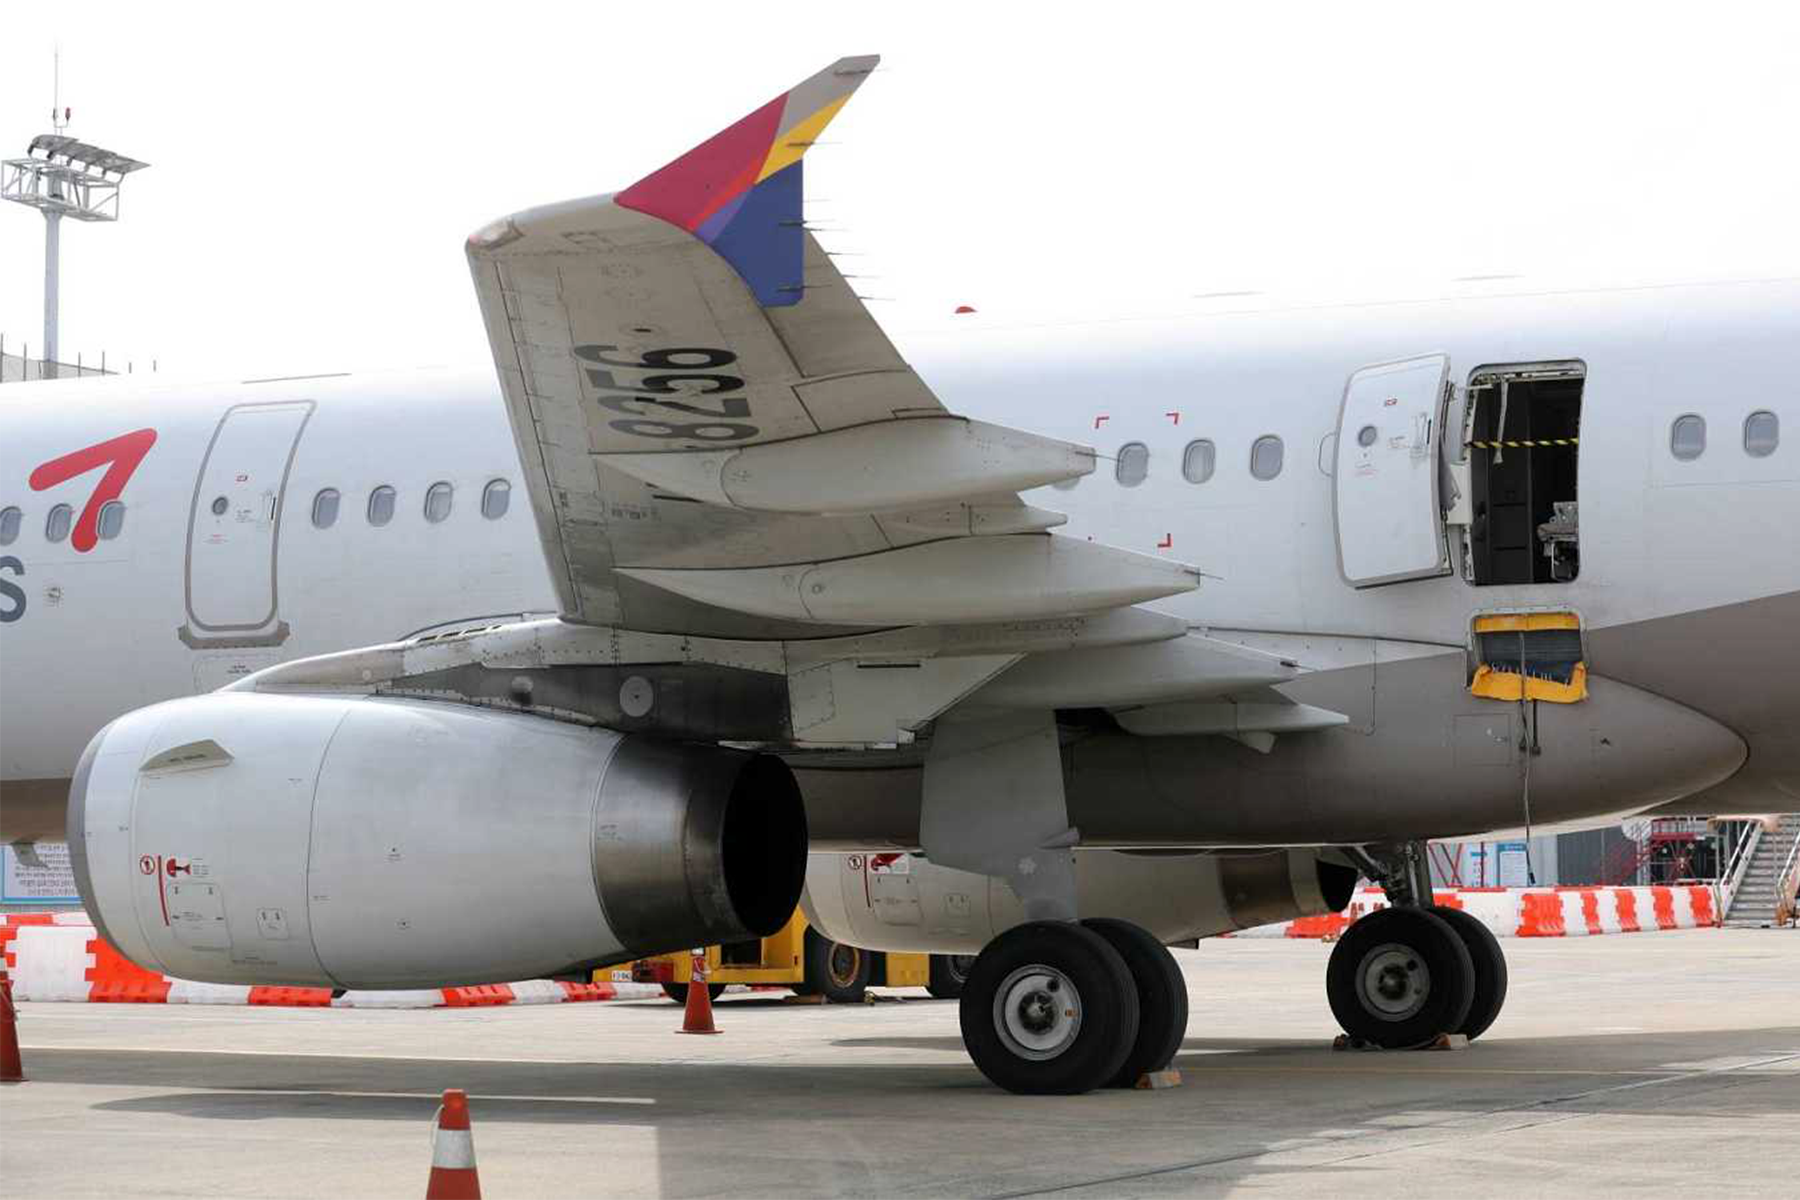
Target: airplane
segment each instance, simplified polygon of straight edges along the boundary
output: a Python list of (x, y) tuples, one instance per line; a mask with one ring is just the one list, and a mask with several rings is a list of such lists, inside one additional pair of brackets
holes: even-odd
[(1727, 812), (1800, 797), (1800, 281), (1455, 295), (1408, 302), (1027, 324), (963, 315), (896, 348), (803, 220), (803, 155), (879, 60), (845, 57), (624, 190), (517, 212), (471, 234), (465, 247), (496, 370), (184, 382), (109, 377), (7, 387), (0, 411), (0, 784), (7, 838), (67, 836), (83, 902), (106, 938), (144, 967), (196, 980), (377, 989), (525, 978), (773, 932), (800, 901), (825, 933), (874, 948), (971, 953), (958, 1013), (973, 1063), (1000, 1088), (1031, 1095), (1124, 1085), (1171, 1062), (1187, 1024), (1187, 995), (1167, 943), (1343, 906), (1360, 876), (1380, 882), (1394, 903), (1352, 925), (1331, 953), (1325, 991), (1346, 1034), (1386, 1047), (1487, 1030), (1505, 1002), (1506, 959), (1480, 922), (1432, 903), (1426, 840), (1605, 823), (1663, 806)]

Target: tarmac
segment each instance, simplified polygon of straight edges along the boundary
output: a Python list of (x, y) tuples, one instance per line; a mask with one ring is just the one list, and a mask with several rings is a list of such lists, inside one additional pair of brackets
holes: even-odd
[(1464, 1051), (1336, 1052), (1321, 978), (1331, 946), (1311, 941), (1218, 940), (1178, 952), (1193, 1003), (1179, 1090), (1017, 1098), (989, 1086), (961, 1052), (956, 1005), (909, 991), (870, 1006), (797, 1006), (758, 992), (718, 1003), (719, 1037), (678, 1036), (680, 1009), (665, 1001), (400, 1011), (21, 1003), (26, 1084), (0, 1088), (0, 1187), (8, 1197), (363, 1197), (424, 1195), (432, 1118), (442, 1088), (468, 1090), (481, 1186), (486, 1197), (895, 1196), (1279, 1196), (1792, 1195), (1800, 1162), (1800, 931), (1712, 930), (1506, 942), (1512, 981), (1508, 1005), (1491, 1032)]

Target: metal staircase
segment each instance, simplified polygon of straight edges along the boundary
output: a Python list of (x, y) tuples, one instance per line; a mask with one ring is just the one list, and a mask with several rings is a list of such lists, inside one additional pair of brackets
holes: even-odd
[(1779, 899), (1778, 889), (1785, 871), (1792, 869), (1796, 846), (1800, 841), (1800, 814), (1786, 814), (1779, 817), (1776, 827), (1766, 831), (1754, 847), (1741, 881), (1732, 893), (1725, 921), (1726, 926), (1767, 926), (1773, 924)]

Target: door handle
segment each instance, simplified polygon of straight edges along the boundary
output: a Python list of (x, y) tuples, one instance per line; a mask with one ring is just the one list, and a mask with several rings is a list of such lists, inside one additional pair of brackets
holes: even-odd
[(1413, 459), (1422, 459), (1429, 455), (1431, 436), (1431, 416), (1425, 413), (1416, 413), (1414, 419), (1414, 433), (1410, 451)]

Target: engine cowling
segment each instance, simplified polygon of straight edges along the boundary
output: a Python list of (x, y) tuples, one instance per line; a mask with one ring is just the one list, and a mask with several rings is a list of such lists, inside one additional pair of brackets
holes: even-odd
[(152, 706), (117, 719), (90, 742), (73, 780), (68, 835), (79, 889), (100, 932), (138, 964), (176, 977), (215, 982), (398, 988), (524, 979), (702, 944), (767, 936), (787, 922), (802, 889), (806, 859), (805, 811), (790, 770), (775, 757), (669, 743), (530, 717), (438, 703), (332, 696), (288, 696), (223, 692)]
[[(1350, 901), (1358, 872), (1321, 858), (1312, 850), (1289, 850), (1244, 853), (1083, 851), (1075, 854), (1078, 906), (1081, 914), (1122, 918), (1143, 926), (1167, 944), (1342, 909)], [(834, 940), (873, 950), (975, 953), (997, 934), (1026, 920), (1021, 903), (1005, 881), (935, 864), (917, 855), (820, 853), (810, 855), (803, 907), (808, 921)]]

